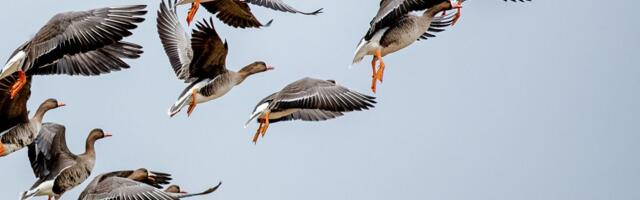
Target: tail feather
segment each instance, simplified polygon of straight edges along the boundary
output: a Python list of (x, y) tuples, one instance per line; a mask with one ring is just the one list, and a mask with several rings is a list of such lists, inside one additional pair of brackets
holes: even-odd
[(358, 45), (354, 54), (354, 58), (352, 62), (352, 64), (354, 64), (358, 63), (363, 60), (363, 59), (367, 54), (367, 50), (365, 47), (368, 42), (364, 39), (362, 39), (360, 43)]
[(190, 96), (189, 93), (187, 93), (178, 99), (171, 107), (168, 111), (168, 115), (171, 117), (175, 116), (176, 114), (180, 112), (183, 107), (191, 103), (191, 98), (187, 98)]

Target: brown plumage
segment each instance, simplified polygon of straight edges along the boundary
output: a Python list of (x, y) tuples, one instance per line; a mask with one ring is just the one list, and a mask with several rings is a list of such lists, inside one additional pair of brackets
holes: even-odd
[(237, 72), (228, 70), (226, 66), (226, 59), (229, 48), (227, 42), (222, 40), (214, 28), (212, 19), (202, 21), (197, 24), (190, 40), (177, 19), (176, 6), (173, 1), (169, 0), (168, 3), (162, 1), (158, 12), (157, 23), (157, 27), (160, 38), (173, 70), (178, 78), (190, 84), (185, 88), (176, 101), (169, 109), (168, 114), (171, 117), (178, 113), (184, 107), (188, 106), (187, 114), (191, 115), (197, 104), (213, 100), (223, 96), (235, 86), (240, 84), (248, 77), (252, 75), (274, 69), (260, 60), (246, 66)]
[(39, 106), (32, 118), (25, 122), (21, 122), (3, 132), (0, 132), (0, 157), (2, 157), (17, 151), (33, 143), (38, 135), (42, 125), (42, 121), (45, 115), (48, 111), (65, 105), (63, 102), (59, 102), (55, 99), (47, 99)]
[(85, 144), (85, 152), (81, 154), (77, 155), (70, 152), (66, 144), (65, 127), (62, 125), (50, 123), (44, 123), (36, 142), (29, 146), (29, 157), (34, 173), (38, 179), (31, 188), (23, 193), (22, 200), (34, 196), (47, 196), (59, 199), (64, 193), (80, 184), (88, 178), (95, 164), (96, 155), (95, 146), (96, 141), (106, 137), (112, 136), (101, 129), (95, 129), (91, 131), (87, 137)]

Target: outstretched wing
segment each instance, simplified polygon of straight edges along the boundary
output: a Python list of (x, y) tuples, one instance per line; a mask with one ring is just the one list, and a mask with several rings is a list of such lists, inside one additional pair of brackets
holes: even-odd
[(420, 39), (427, 40), (425, 39), (436, 37), (436, 35), (434, 34), (445, 31), (447, 27), (452, 26), (455, 16), (458, 11), (454, 11), (444, 16), (440, 16), (434, 17), (427, 31), (423, 35), (422, 34), (418, 40), (422, 40)]
[(252, 4), (261, 6), (279, 11), (285, 12), (296, 13), (307, 15), (316, 15), (322, 13), (322, 8), (312, 12), (303, 12), (296, 9), (288, 5), (281, 0), (246, 0), (244, 1)]
[(383, 28), (391, 25), (396, 23), (397, 19), (413, 11), (424, 10), (428, 8), (432, 7), (446, 0), (381, 0), (380, 7), (375, 17), (371, 20), (370, 25), (371, 26), (365, 38), (367, 40), (371, 39), (374, 33)]
[(160, 3), (160, 8), (158, 12), (157, 23), (157, 29), (166, 54), (169, 58), (173, 69), (178, 78), (187, 82), (191, 82), (195, 80), (189, 73), (189, 66), (193, 58), (193, 54), (188, 36), (182, 26), (179, 22), (176, 11), (176, 0), (168, 0), (169, 4), (166, 4), (164, 0)]
[(65, 128), (63, 125), (52, 123), (43, 123), (38, 136), (35, 142), (28, 146), (28, 153), (32, 168), (36, 177), (39, 178), (50, 176), (52, 171), (57, 171), (56, 168), (63, 168), (74, 162), (74, 155), (69, 150), (66, 144), (65, 132)]
[(70, 55), (66, 55), (52, 63), (39, 67), (31, 71), (30, 74), (45, 75), (60, 74), (73, 75), (94, 76), (124, 69), (131, 68), (128, 64), (124, 62), (121, 58), (126, 58), (130, 59), (137, 58), (143, 53), (142, 46), (136, 44), (125, 42), (118, 42), (99, 49)]
[[(127, 36), (132, 34), (130, 30), (135, 29), (139, 23), (145, 20), (140, 16), (146, 14), (145, 5), (132, 5), (134, 6), (110, 7), (91, 10), (62, 13), (56, 15), (46, 24), (24, 48), (27, 54), (28, 60), (25, 71), (32, 67), (37, 67), (49, 64), (65, 56), (95, 50), (113, 44)], [(70, 65), (61, 65), (58, 67), (68, 66)]]
[(247, 3), (235, 0), (216, 0), (218, 1), (204, 2), (200, 4), (211, 13), (217, 13), (216, 17), (226, 24), (238, 28), (257, 28), (271, 25), (272, 20), (265, 25), (262, 24), (252, 13), (250, 8)]
[[(341, 112), (328, 111), (317, 109), (301, 109), (289, 115), (278, 119), (271, 119), (269, 123), (273, 123), (283, 121), (299, 120), (306, 121), (323, 121), (339, 117), (345, 115)], [(258, 122), (260, 122), (259, 119)]]
[(93, 186), (90, 191), (83, 192), (79, 199), (83, 200), (124, 199), (147, 200), (177, 200), (178, 198), (172, 196), (163, 191), (146, 184), (135, 181), (127, 178), (117, 177), (108, 177)]
[(196, 24), (196, 29), (192, 34), (191, 42), (194, 54), (189, 70), (191, 75), (195, 77), (212, 79), (227, 71), (226, 66), (226, 59), (228, 51), (228, 47), (227, 43), (222, 41), (215, 29), (213, 25), (213, 19), (211, 18), (207, 21), (201, 21)]
[(275, 97), (273, 108), (282, 109), (296, 108), (301, 109), (318, 109), (337, 112), (345, 112), (368, 109), (373, 107), (375, 97), (368, 96), (357, 92), (352, 91), (344, 87), (338, 85), (331, 81), (308, 78), (305, 78), (288, 85)]

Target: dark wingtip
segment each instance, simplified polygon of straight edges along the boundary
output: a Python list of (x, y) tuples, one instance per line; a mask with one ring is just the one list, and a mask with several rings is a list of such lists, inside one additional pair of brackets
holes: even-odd
[(317, 15), (323, 13), (323, 9), (325, 8), (321, 8), (313, 12), (309, 13), (305, 13), (303, 14), (310, 15)]
[(270, 24), (272, 24), (274, 20), (272, 18), (271, 20), (266, 23), (266, 24), (261, 26), (261, 28), (264, 27), (268, 27), (272, 25)]

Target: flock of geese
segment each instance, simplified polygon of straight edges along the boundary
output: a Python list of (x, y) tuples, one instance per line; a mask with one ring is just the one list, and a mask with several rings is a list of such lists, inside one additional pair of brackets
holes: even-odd
[[(21, 198), (26, 199), (37, 196), (59, 199), (63, 194), (84, 182), (90, 175), (96, 161), (95, 142), (112, 135), (100, 129), (91, 130), (87, 136), (85, 152), (81, 154), (74, 154), (66, 147), (65, 126), (54, 123), (42, 123), (46, 112), (66, 106), (56, 99), (47, 99), (38, 108), (32, 117), (28, 118), (26, 103), (30, 95), (31, 82), (34, 76), (59, 74), (93, 76), (131, 68), (124, 60), (139, 58), (143, 52), (141, 46), (124, 40), (138, 24), (145, 21), (146, 5), (132, 5), (62, 13), (56, 15), (38, 31), (34, 37), (17, 48), (0, 72), (0, 158), (27, 147), (32, 169), (37, 179), (31, 188), (24, 192)], [(263, 24), (252, 13), (248, 4), (266, 7), (274, 10), (307, 15), (316, 15), (322, 13), (322, 8), (312, 12), (300, 11), (278, 0), (162, 0), (157, 15), (157, 31), (172, 68), (178, 78), (188, 84), (168, 111), (169, 116), (174, 116), (187, 106), (187, 115), (192, 115), (196, 105), (222, 97), (235, 86), (241, 84), (250, 76), (275, 69), (262, 61), (253, 62), (237, 71), (227, 70), (226, 63), (228, 44), (220, 38), (214, 27), (212, 18), (198, 21), (190, 37), (178, 18), (176, 7), (185, 4), (191, 4), (186, 23), (191, 23), (200, 5), (227, 25), (239, 28), (257, 28), (269, 26), (273, 20)], [(358, 45), (352, 63), (357, 63), (368, 55), (372, 55), (372, 78), (371, 89), (375, 94), (377, 81), (382, 83), (385, 65), (383, 57), (406, 47), (417, 41), (430, 38), (447, 27), (453, 26), (460, 16), (460, 9), (464, 0), (382, 0), (377, 14), (370, 23), (370, 28)], [(254, 143), (266, 133), (270, 123), (293, 120), (318, 121), (336, 118), (347, 112), (371, 109), (376, 103), (375, 98), (338, 85), (336, 81), (311, 78), (301, 78), (259, 101), (246, 125), (255, 120), (260, 124), (253, 138)], [(171, 179), (170, 174), (141, 169), (109, 172), (96, 176), (80, 195), (79, 200), (111, 199), (176, 199), (213, 193), (220, 184), (200, 193), (190, 194), (184, 192), (176, 185), (165, 187)]]

